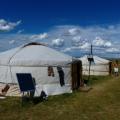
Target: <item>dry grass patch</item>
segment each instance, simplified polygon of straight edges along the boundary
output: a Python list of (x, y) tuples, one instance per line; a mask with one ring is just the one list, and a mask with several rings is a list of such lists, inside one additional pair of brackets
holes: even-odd
[(120, 91), (120, 77), (116, 78), (112, 77), (103, 77), (103, 79), (97, 78), (96, 76), (96, 80), (94, 79), (91, 84), (93, 88), (90, 92), (86, 93), (81, 92), (77, 91), (71, 94), (66, 94), (58, 96), (49, 97), (48, 99), (49, 100), (35, 105), (31, 103), (26, 104), (23, 108), (21, 105), (21, 99), (19, 98), (8, 98), (4, 100), (0, 100), (0, 120), (119, 120), (120, 118)]

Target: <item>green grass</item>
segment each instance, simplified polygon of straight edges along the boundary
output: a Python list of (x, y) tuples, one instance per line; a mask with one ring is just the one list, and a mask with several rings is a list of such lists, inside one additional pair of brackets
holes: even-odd
[(73, 92), (75, 93), (70, 94), (66, 94), (58, 96), (49, 97), (48, 99), (49, 100), (35, 105), (31, 103), (27, 103), (25, 106), (21, 106), (21, 99), (19, 98), (8, 98), (4, 100), (0, 100), (0, 120), (120, 120), (120, 77), (115, 78), (107, 76), (108, 77), (93, 77), (92, 80), (93, 80), (91, 84), (93, 88), (92, 90), (86, 93), (78, 91)]
[[(94, 85), (105, 82), (110, 79), (115, 78), (112, 76), (107, 75), (109, 76), (92, 76), (91, 74), (88, 84), (93, 85)], [(83, 76), (84, 81), (85, 80), (88, 80), (88, 76)]]

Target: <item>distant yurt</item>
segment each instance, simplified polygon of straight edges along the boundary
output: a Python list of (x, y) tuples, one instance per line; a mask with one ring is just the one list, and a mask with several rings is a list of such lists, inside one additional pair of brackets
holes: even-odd
[[(8, 96), (21, 96), (21, 93), (19, 88), (18, 81), (16, 75), (18, 73), (30, 73), (34, 79), (36, 84), (36, 87), (35, 96), (39, 96), (41, 93), (41, 91), (43, 91), (48, 95), (56, 95), (66, 93), (71, 93), (73, 89), (76, 89), (80, 87), (81, 81), (82, 72), (81, 71), (82, 67), (81, 66), (81, 61), (74, 59), (70, 56), (57, 51), (42, 44), (38, 43), (31, 43), (12, 49), (8, 51), (0, 53), (0, 89), (2, 90), (6, 84), (10, 86), (9, 91), (5, 94)], [(62, 71), (62, 74), (60, 74), (60, 71)]]
[[(95, 61), (91, 62), (90, 73), (90, 75), (99, 75), (97, 76), (101, 75), (99, 76), (105, 76), (111, 74), (111, 62), (110, 61), (97, 56), (93, 56), (93, 60)], [(86, 55), (78, 59), (82, 61), (82, 74), (85, 75), (89, 75), (89, 65), (88, 56)]]

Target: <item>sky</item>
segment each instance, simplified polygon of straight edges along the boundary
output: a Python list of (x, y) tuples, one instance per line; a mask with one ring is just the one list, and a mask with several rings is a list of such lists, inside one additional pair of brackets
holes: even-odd
[(1, 0), (0, 3), (0, 52), (10, 49), (29, 42), (41, 42), (45, 43), (49, 46), (60, 51), (73, 56), (80, 56), (84, 54), (88, 54), (90, 49), (90, 45), (93, 44), (93, 53), (101, 56), (114, 57), (118, 57), (120, 49), (120, 13), (119, 15), (120, 9), (120, 1), (118, 0), (62, 0)]

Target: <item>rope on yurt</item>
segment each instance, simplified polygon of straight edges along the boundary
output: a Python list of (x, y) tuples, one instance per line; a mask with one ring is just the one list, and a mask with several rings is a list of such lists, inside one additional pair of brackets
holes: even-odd
[(17, 50), (10, 58), (8, 62), (8, 70), (9, 68), (8, 73), (10, 69), (10, 80), (11, 78), (12, 82), (13, 85), (13, 81), (12, 70), (11, 71), (12, 66), (10, 64), (11, 59), (24, 47), (19, 47), (21, 48)]
[[(6, 72), (6, 76), (7, 77), (9, 77), (11, 78), (8, 78), (9, 79), (12, 81), (10, 83), (7, 83), (7, 81), (7, 79), (6, 77), (6, 79), (6, 83), (8, 84), (16, 85), (15, 84), (14, 82), (13, 79), (11, 67), (12, 67), (10, 64), (11, 59), (23, 48), (21, 46), (20, 49), (17, 50), (10, 58), (8, 62), (7, 71)], [(12, 91), (10, 89), (9, 94), (12, 94)], [(16, 89), (15, 91), (17, 91)], [(9, 75), (11, 76), (8, 76)], [(14, 91), (14, 93), (15, 93), (15, 92)], [(14, 83), (14, 84), (13, 84), (13, 83)]]

